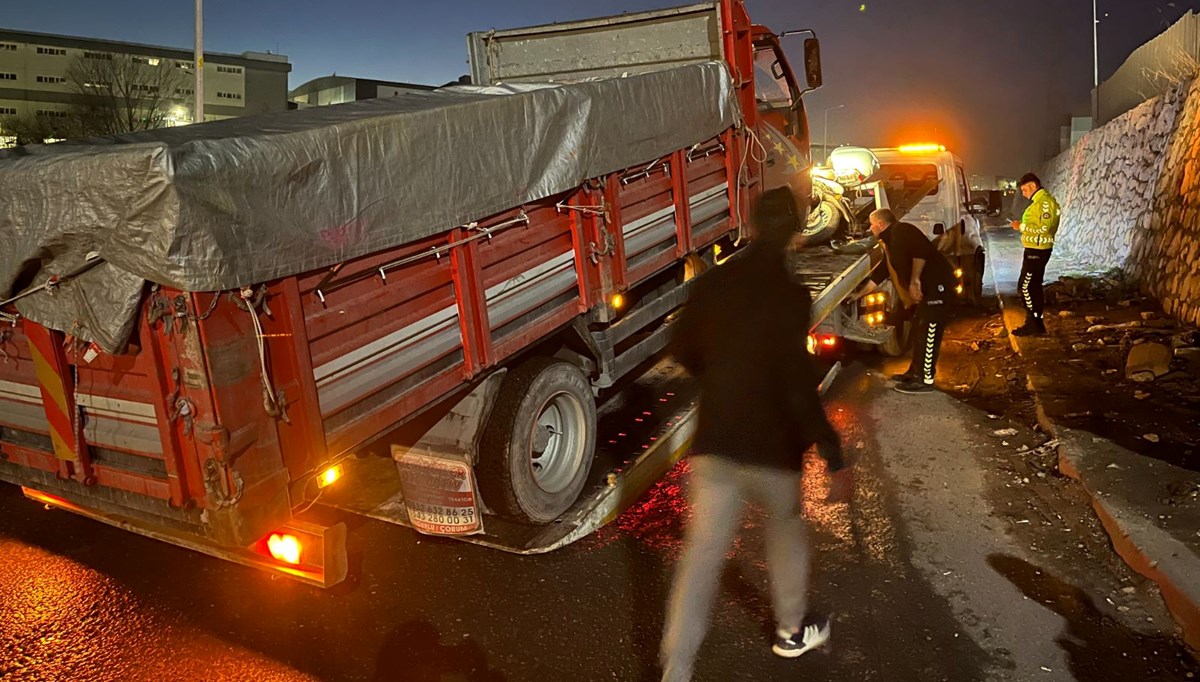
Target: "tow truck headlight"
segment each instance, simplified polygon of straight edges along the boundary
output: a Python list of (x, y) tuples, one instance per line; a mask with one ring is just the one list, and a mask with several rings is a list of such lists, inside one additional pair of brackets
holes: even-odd
[(963, 275), (963, 269), (959, 268), (955, 270), (955, 277), (961, 279)]

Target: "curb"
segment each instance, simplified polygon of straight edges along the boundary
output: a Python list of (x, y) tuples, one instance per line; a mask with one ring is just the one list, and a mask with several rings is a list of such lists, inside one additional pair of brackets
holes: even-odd
[[(1139, 462), (1145, 458), (1104, 439), (1055, 424), (1045, 410), (1041, 394), (1045, 379), (1032, 373), (1033, 364), (1012, 332), (1024, 312), (1018, 301), (1015, 309), (1011, 306), (1016, 299), (1002, 296), (993, 274), (993, 282), (1011, 347), (1025, 360), (1027, 384), (1036, 406), (1037, 420), (1042, 429), (1057, 440), (1058, 465), (1061, 472), (1080, 483), (1091, 499), (1093, 508), (1110, 538), (1115, 551), (1133, 570), (1158, 584), (1168, 609), (1182, 630), (1185, 643), (1194, 650), (1200, 650), (1200, 559), (1189, 548), (1130, 508), (1106, 494), (1100, 483), (1097, 467), (1101, 471), (1119, 461)], [(1095, 451), (1095, 461), (1090, 463), (1087, 454)]]

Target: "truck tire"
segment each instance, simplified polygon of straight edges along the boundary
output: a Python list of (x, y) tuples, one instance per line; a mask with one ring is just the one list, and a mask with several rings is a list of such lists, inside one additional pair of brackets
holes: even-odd
[(805, 247), (822, 245), (834, 237), (843, 222), (842, 215), (837, 205), (833, 201), (822, 200), (810, 211), (807, 222), (799, 237), (798, 242), (800, 246)]
[(595, 401), (589, 383), (581, 371), (571, 364), (549, 358), (534, 358), (511, 370), (505, 378), (480, 442), (479, 483), (483, 499), (493, 511), (512, 520), (529, 524), (546, 524), (556, 519), (575, 503), (588, 477), (595, 449), (597, 422)]
[(970, 285), (975, 305), (981, 305), (983, 301), (984, 278), (986, 263), (986, 257), (983, 248), (978, 248), (974, 257), (974, 266), (972, 279)]
[(983, 301), (983, 279), (985, 263), (985, 256), (983, 251), (980, 247), (972, 256), (964, 256), (957, 259), (962, 270), (961, 283), (963, 290), (959, 297), (961, 303), (970, 306), (980, 306)]
[(911, 332), (912, 324), (910, 320), (905, 320), (894, 326), (892, 332), (883, 343), (878, 346), (879, 353), (886, 357), (898, 357), (907, 353), (911, 348)]

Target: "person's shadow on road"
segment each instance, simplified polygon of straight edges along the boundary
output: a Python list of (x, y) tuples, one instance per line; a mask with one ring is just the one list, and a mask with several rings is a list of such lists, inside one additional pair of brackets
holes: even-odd
[(1076, 679), (1093, 681), (1182, 678), (1188, 656), (1177, 643), (1162, 637), (1144, 635), (1133, 630), (1098, 610), (1091, 598), (1081, 589), (1052, 576), (1049, 572), (1013, 556), (994, 554), (988, 557), (989, 565), (1016, 586), (1024, 595), (1060, 615), (1067, 623), (1067, 630), (1055, 641), (1068, 655), (1071, 671)]
[(399, 626), (389, 634), (378, 656), (373, 682), (505, 682), (504, 676), (499, 672), (488, 667), (485, 653), (475, 640), (466, 640), (450, 645), (443, 644), (439, 632), (432, 624), (422, 621), (410, 621)]

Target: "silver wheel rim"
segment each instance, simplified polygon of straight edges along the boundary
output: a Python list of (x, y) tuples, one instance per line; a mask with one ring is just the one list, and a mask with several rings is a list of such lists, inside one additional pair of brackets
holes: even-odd
[(577, 398), (567, 393), (558, 393), (551, 397), (543, 406), (535, 422), (531, 436), (529, 461), (535, 483), (546, 493), (555, 494), (567, 489), (575, 477), (583, 460), (585, 445), (585, 414), (583, 406)]

